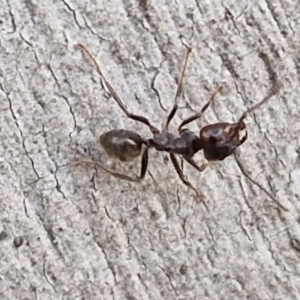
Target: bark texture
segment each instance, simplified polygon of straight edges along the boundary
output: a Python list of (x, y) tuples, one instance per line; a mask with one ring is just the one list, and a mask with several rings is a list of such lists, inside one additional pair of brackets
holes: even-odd
[[(157, 0), (73, 0), (5, 0), (0, 2), (0, 294), (1, 300), (26, 299), (102, 299), (128, 300), (221, 299), (300, 299), (300, 229), (299, 225), (300, 193), (300, 162), (299, 157), (300, 133), (300, 63), (299, 48), (300, 34), (300, 1), (268, 0), (264, 1), (202, 0), (167, 1)], [(184, 91), (179, 104), (180, 108), (170, 127), (174, 133), (180, 121), (201, 108), (219, 83), (226, 88), (200, 120), (188, 126), (195, 131), (209, 123), (238, 120), (245, 109), (266, 95), (275, 72), (285, 85), (281, 93), (247, 118), (248, 140), (241, 148), (241, 159), (248, 172), (267, 189), (271, 191), (290, 211), (281, 213), (264, 193), (244, 178), (233, 157), (211, 166), (202, 173), (183, 163), (183, 169), (188, 179), (204, 194), (208, 210), (194, 199), (194, 193), (181, 183), (167, 155), (153, 151), (149, 153), (149, 171), (141, 185), (123, 181), (93, 167), (70, 165), (74, 161), (84, 158), (93, 158), (125, 174), (139, 174), (140, 160), (125, 165), (111, 161), (98, 144), (99, 134), (114, 128), (125, 128), (137, 131), (144, 137), (152, 137), (147, 127), (128, 119), (107, 93), (91, 61), (74, 45), (80, 42), (87, 46), (100, 63), (104, 73), (130, 111), (147, 117), (160, 128), (173, 102), (186, 45), (193, 47), (185, 78)], [(201, 151), (194, 157), (199, 164), (202, 159)], [(265, 55), (269, 56), (270, 64), (266, 64)]]

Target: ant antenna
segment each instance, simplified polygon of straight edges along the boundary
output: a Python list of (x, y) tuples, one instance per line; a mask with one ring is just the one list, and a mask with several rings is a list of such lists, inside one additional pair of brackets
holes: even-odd
[(273, 85), (269, 91), (269, 93), (259, 102), (255, 104), (251, 107), (246, 110), (243, 114), (239, 120), (239, 125), (236, 129), (237, 132), (240, 128), (240, 126), (243, 121), (248, 115), (249, 114), (258, 108), (266, 102), (272, 97), (279, 93), (280, 89), (282, 88), (283, 84), (280, 80), (277, 80)]
[[(241, 128), (245, 126), (243, 123), (243, 121), (247, 116), (249, 114), (258, 108), (266, 102), (272, 97), (277, 94), (278, 94), (283, 85), (283, 83), (279, 80), (277, 80), (273, 85), (269, 91), (269, 93), (259, 102), (255, 104), (251, 107), (247, 109), (247, 111), (243, 113), (243, 114), (239, 120), (238, 125), (235, 130), (235, 134), (238, 134), (238, 132)], [(237, 153), (234, 153), (234, 156), (239, 168), (244, 176), (255, 185), (260, 189), (282, 209), (286, 211), (288, 211), (289, 210), (285, 207), (274, 197), (259, 183), (256, 181), (247, 173), (238, 156)]]

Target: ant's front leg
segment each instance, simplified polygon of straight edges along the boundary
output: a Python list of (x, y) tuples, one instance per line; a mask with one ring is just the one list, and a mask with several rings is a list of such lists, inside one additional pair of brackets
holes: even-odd
[(234, 152), (233, 154), (238, 166), (242, 173), (251, 183), (255, 185), (260, 189), (273, 201), (274, 201), (282, 210), (287, 211), (289, 210), (284, 206), (273, 196), (259, 183), (252, 178), (245, 169), (241, 161), (237, 152)]
[(179, 125), (178, 130), (180, 132), (184, 131), (186, 129), (182, 129), (182, 127), (196, 120), (201, 117), (204, 112), (206, 111), (213, 101), (218, 93), (222, 90), (223, 87), (221, 86), (219, 86), (213, 93), (208, 102), (204, 105), (200, 111), (184, 120), (183, 120), (181, 124)]
[(197, 164), (194, 160), (193, 158), (189, 157), (183, 156), (184, 160), (186, 161), (197, 170), (200, 172), (203, 172), (206, 168), (207, 166), (211, 164), (212, 163), (206, 160), (199, 166)]

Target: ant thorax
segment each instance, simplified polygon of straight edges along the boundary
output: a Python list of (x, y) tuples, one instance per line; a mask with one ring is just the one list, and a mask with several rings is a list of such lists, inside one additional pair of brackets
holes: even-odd
[(170, 152), (183, 155), (187, 157), (192, 157), (200, 148), (198, 147), (200, 140), (195, 133), (187, 129), (182, 132), (180, 136), (167, 132), (156, 133), (150, 141), (150, 145), (159, 151), (163, 151)]
[(152, 139), (149, 140), (151, 146), (155, 148), (156, 150), (161, 151), (165, 151), (170, 152), (173, 144), (173, 142), (176, 138), (177, 137), (173, 134), (169, 132), (160, 132), (154, 134)]

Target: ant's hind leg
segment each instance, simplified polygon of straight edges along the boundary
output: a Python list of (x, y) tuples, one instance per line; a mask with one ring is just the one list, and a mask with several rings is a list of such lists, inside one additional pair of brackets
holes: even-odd
[(193, 115), (182, 121), (182, 122), (178, 128), (179, 133), (180, 132), (184, 129), (182, 129), (183, 126), (188, 124), (191, 122), (196, 120), (201, 117), (204, 112), (206, 111), (213, 101), (218, 93), (222, 90), (223, 87), (221, 86), (219, 86), (213, 93), (208, 102), (202, 107), (201, 111)]
[(138, 182), (142, 181), (145, 176), (146, 171), (148, 166), (148, 151), (147, 147), (144, 151), (142, 158), (141, 165), (141, 171), (140, 176), (136, 177), (133, 177), (122, 174), (111, 170), (105, 167), (101, 164), (95, 161), (89, 160), (81, 160), (77, 162), (74, 163), (74, 165), (87, 164), (94, 165), (97, 167), (98, 167), (111, 175), (120, 179), (129, 181), (134, 182)]
[(144, 124), (147, 125), (153, 134), (160, 132), (157, 128), (152, 125), (148, 119), (142, 116), (133, 114), (129, 112), (116, 92), (112, 86), (106, 79), (103, 74), (98, 63), (91, 53), (85, 46), (81, 44), (77, 44), (77, 48), (78, 47), (86, 53), (93, 62), (99, 75), (100, 75), (113, 98), (117, 103), (122, 110), (126, 115), (127, 117)]
[(179, 176), (182, 182), (196, 193), (197, 197), (200, 201), (200, 202), (204, 202), (204, 196), (199, 194), (199, 193), (195, 187), (187, 180), (186, 180), (184, 175), (174, 154), (172, 153), (170, 153), (170, 157), (173, 164), (177, 173)]

